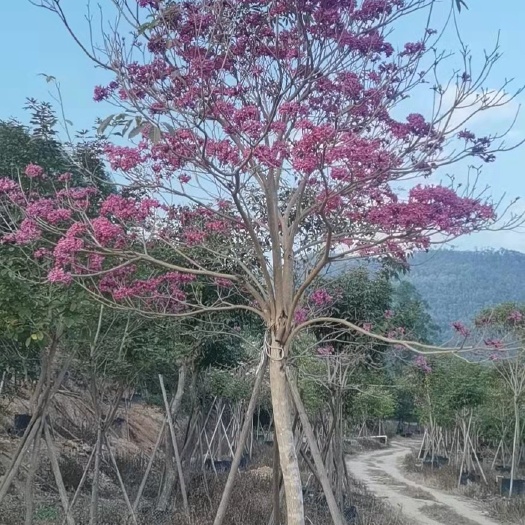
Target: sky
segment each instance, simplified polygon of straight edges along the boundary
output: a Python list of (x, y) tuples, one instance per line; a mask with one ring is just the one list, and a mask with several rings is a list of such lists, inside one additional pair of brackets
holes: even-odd
[[(94, 85), (108, 83), (107, 73), (95, 67), (75, 44), (61, 23), (53, 14), (34, 6), (27, 0), (8, 1), (3, 0), (0, 7), (0, 47), (2, 51), (2, 70), (0, 86), (0, 119), (17, 118), (24, 121), (23, 107), (27, 97), (53, 102), (52, 86), (40, 74), (53, 75), (60, 84), (65, 114), (76, 130), (91, 128), (97, 117), (103, 117), (112, 112), (111, 108), (94, 102), (92, 96)], [(496, 89), (509, 79), (514, 79), (511, 91), (525, 85), (525, 44), (523, 22), (525, 18), (525, 0), (508, 0), (498, 3), (491, 0), (467, 0), (470, 9), (462, 12), (458, 18), (462, 37), (477, 58), (482, 58), (484, 50), (493, 46), (498, 36), (502, 55), (486, 84), (488, 89)], [(516, 209), (525, 211), (525, 146), (500, 155), (495, 163), (483, 166), (482, 185), (488, 184), (495, 199), (503, 198), (503, 204), (518, 196), (524, 200), (523, 206), (518, 202)], [(525, 226), (514, 231), (483, 232), (456, 240), (452, 245), (458, 249), (506, 248), (525, 252)], [(504, 130), (521, 103), (525, 106), (525, 92), (509, 105), (482, 116), (477, 124), (483, 129)], [(80, 36), (87, 37), (86, 0), (62, 0), (61, 5), (70, 14), (72, 24)], [(509, 142), (525, 139), (525, 107), (509, 137)], [(465, 176), (467, 166), (456, 166), (454, 174), (458, 179)], [(442, 44), (449, 49), (457, 48), (457, 42), (451, 38)], [(406, 27), (400, 26), (396, 38), (403, 38)], [(444, 11), (451, 0), (443, 0), (438, 9)], [(105, 9), (111, 0), (98, 0)]]

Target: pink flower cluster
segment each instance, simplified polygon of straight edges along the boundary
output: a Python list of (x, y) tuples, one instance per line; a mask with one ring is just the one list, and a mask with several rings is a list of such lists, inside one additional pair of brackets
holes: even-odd
[(514, 310), (509, 314), (508, 319), (510, 321), (517, 324), (518, 323), (520, 323), (523, 319), (523, 315), (520, 311), (516, 310)]
[(44, 174), (44, 170), (41, 166), (33, 164), (28, 164), (30, 165), (27, 165), (24, 172), (27, 177), (30, 178), (42, 178)]
[(470, 335), (470, 330), (462, 323), (458, 321), (453, 323), (452, 322), (452, 326), (457, 333), (466, 338)]
[(0, 194), (5, 193), (3, 194), (8, 194), (13, 191), (18, 190), (18, 184), (14, 181), (10, 179), (6, 178), (0, 178)]
[(42, 231), (34, 220), (30, 218), (26, 218), (21, 221), (18, 227), (17, 231), (14, 233), (7, 234), (3, 236), (3, 242), (12, 242), (21, 245), (29, 244), (36, 241), (40, 239), (42, 235)]
[(223, 278), (215, 278), (214, 281), (216, 285), (220, 288), (226, 288), (224, 289), (230, 288), (234, 285), (233, 284), (231, 280)]
[(333, 346), (327, 345), (329, 346), (318, 347), (317, 349), (317, 353), (318, 355), (323, 357), (327, 357), (333, 354), (334, 353), (334, 349)]
[(492, 338), (484, 340), (484, 343), (486, 346), (497, 350), (502, 350), (504, 347), (503, 343), (504, 342), (499, 339)]
[(45, 198), (38, 199), (28, 204), (26, 208), (26, 216), (31, 218), (43, 220), (53, 225), (68, 222), (72, 216), (72, 211), (67, 208), (57, 208), (58, 204), (56, 200)]
[(428, 362), (425, 356), (421, 355), (418, 355), (414, 360), (414, 364), (417, 369), (421, 370), (424, 374), (428, 374), (432, 372), (432, 368)]
[(152, 211), (160, 207), (160, 204), (157, 200), (149, 198), (136, 199), (123, 197), (119, 195), (109, 195), (101, 205), (100, 210), (100, 214), (105, 217), (112, 216), (122, 221), (143, 221), (151, 215)]
[(294, 315), (294, 321), (296, 325), (302, 324), (303, 323), (308, 320), (309, 316), (309, 311), (305, 308), (297, 308)]
[(119, 170), (128, 171), (133, 169), (140, 165), (144, 160), (139, 150), (140, 149), (113, 145), (107, 145), (105, 148), (105, 152), (113, 170)]
[(124, 230), (120, 225), (112, 223), (107, 217), (97, 217), (91, 221), (91, 226), (96, 240), (103, 246), (108, 246), (118, 240), (124, 240)]
[(133, 300), (140, 300), (154, 308), (166, 309), (171, 312), (175, 312), (185, 308), (185, 303), (187, 295), (183, 288), (197, 279), (195, 275), (186, 273), (170, 272), (146, 279), (135, 279), (135, 267), (130, 266), (117, 269), (105, 275), (101, 280), (99, 286), (100, 291), (110, 294), (115, 301)]
[(318, 288), (311, 293), (309, 297), (309, 302), (311, 302), (315, 307), (320, 308), (325, 307), (331, 304), (333, 300), (333, 296), (324, 288)]
[(475, 230), (479, 225), (495, 219), (495, 212), (493, 207), (476, 199), (460, 197), (451, 189), (440, 186), (418, 186), (410, 190), (408, 200), (400, 203), (394, 195), (389, 202), (385, 202), (380, 206), (365, 211), (364, 218), (387, 232), (400, 231), (409, 231), (440, 232), (455, 235), (465, 234)]
[(57, 283), (66, 285), (71, 284), (73, 279), (71, 273), (65, 272), (62, 268), (58, 267), (54, 267), (54, 268), (50, 270), (47, 277), (49, 282), (53, 283)]

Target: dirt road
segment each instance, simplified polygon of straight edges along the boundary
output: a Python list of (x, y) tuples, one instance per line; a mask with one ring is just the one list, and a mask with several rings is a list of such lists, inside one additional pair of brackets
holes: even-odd
[(473, 502), (433, 488), (424, 487), (406, 477), (401, 469), (401, 460), (412, 450), (410, 441), (394, 441), (389, 449), (369, 452), (347, 458), (347, 463), (351, 475), (366, 484), (368, 488), (378, 496), (386, 499), (395, 508), (400, 508), (402, 512), (409, 520), (418, 525), (501, 525), (482, 512)]

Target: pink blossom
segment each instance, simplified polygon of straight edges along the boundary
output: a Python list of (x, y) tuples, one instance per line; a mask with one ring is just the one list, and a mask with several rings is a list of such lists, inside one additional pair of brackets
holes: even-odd
[(70, 182), (72, 179), (72, 174), (68, 172), (67, 172), (58, 176), (57, 180), (60, 182)]
[(315, 306), (319, 307), (323, 307), (329, 305), (333, 301), (333, 297), (329, 294), (327, 290), (323, 288), (319, 288), (314, 291), (310, 294), (309, 299)]
[(466, 338), (470, 335), (470, 330), (462, 323), (458, 321), (453, 323), (452, 322), (452, 326), (457, 333)]
[(137, 0), (138, 5), (143, 8), (145, 7), (149, 7), (153, 8), (158, 9), (159, 7), (160, 0)]
[(90, 254), (88, 258), (88, 270), (92, 271), (97, 272), (102, 270), (104, 261), (105, 261), (105, 257), (101, 255), (97, 254)]
[(414, 363), (414, 365), (425, 374), (428, 374), (432, 372), (432, 369), (427, 360), (425, 356), (421, 355), (419, 355), (415, 358)]
[(198, 245), (204, 242), (206, 235), (204, 232), (196, 231), (187, 231), (185, 232), (184, 233), (184, 237), (186, 242), (189, 246), (193, 246)]
[(113, 241), (117, 239), (121, 236), (123, 232), (122, 228), (118, 225), (114, 224), (105, 217), (97, 217), (91, 221), (93, 232), (96, 238), (102, 245), (106, 245)]
[(17, 231), (14, 236), (14, 239), (16, 243), (21, 245), (28, 244), (39, 239), (42, 234), (41, 230), (33, 219), (27, 218), (22, 220)]
[(294, 315), (294, 320), (295, 324), (299, 324), (303, 323), (308, 320), (309, 314), (308, 316), (308, 311), (304, 308), (297, 308)]
[(6, 178), (4, 178), (0, 177), (0, 194), (3, 193), (8, 193), (16, 189), (18, 189), (18, 184), (16, 184), (13, 180)]
[(125, 147), (113, 145), (107, 145), (105, 150), (112, 169), (116, 170), (119, 169), (124, 171), (128, 171), (133, 169), (143, 162), (143, 158), (139, 150), (136, 148)]
[(465, 130), (459, 132), (458, 134), (458, 138), (462, 139), (468, 142), (470, 142), (474, 141), (476, 137), (474, 133), (470, 131), (465, 129)]
[(59, 239), (53, 251), (54, 258), (57, 263), (63, 265), (69, 263), (73, 261), (78, 251), (80, 251), (84, 246), (84, 240), (68, 235), (67, 235)]
[(334, 349), (333, 346), (327, 345), (329, 346), (318, 347), (317, 351), (318, 355), (323, 356), (325, 357), (333, 354), (334, 353)]
[(72, 211), (68, 209), (60, 208), (52, 211), (47, 215), (46, 219), (49, 223), (54, 225), (58, 224), (62, 222), (66, 222), (70, 220), (72, 216)]
[(99, 86), (94, 87), (94, 92), (93, 97), (94, 101), (99, 102), (105, 100), (110, 96), (111, 92), (111, 90), (107, 87)]
[(218, 287), (223, 288), (231, 288), (233, 284), (231, 280), (223, 278), (216, 278), (215, 277), (214, 282)]
[(65, 272), (62, 268), (58, 267), (54, 267), (54, 268), (50, 270), (47, 277), (48, 281), (53, 283), (70, 284), (72, 281), (72, 277), (70, 273)]
[(384, 316), (386, 319), (390, 319), (393, 318), (394, 314), (395, 313), (391, 310), (387, 310), (384, 312)]
[(25, 175), (30, 178), (38, 178), (42, 177), (44, 173), (44, 169), (41, 166), (33, 164), (30, 164), (26, 166), (25, 171)]
[(508, 317), (508, 320), (512, 322), (517, 323), (521, 322), (523, 319), (523, 315), (520, 311), (516, 310), (515, 310), (511, 312)]
[(39, 248), (33, 253), (33, 257), (36, 259), (41, 259), (52, 254), (53, 253), (49, 250), (45, 248)]
[(372, 330), (372, 324), (370, 323), (364, 323), (363, 325), (363, 329), (368, 332), (371, 332)]
[(489, 347), (493, 348), (497, 350), (502, 350), (504, 347), (502, 340), (492, 338), (490, 339), (486, 339), (484, 342), (485, 345)]
[(404, 48), (404, 50), (399, 54), (402, 56), (409, 56), (416, 55), (421, 53), (425, 50), (425, 46), (424, 42), (415, 42), (411, 43), (405, 43)]

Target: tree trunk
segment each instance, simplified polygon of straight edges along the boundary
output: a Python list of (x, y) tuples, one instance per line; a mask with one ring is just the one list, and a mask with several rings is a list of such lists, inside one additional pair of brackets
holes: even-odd
[(27, 473), (25, 491), (25, 525), (33, 525), (34, 503), (34, 481), (40, 462), (40, 452), (42, 436), (43, 420), (40, 420), (38, 424), (38, 428), (33, 445), (33, 450), (31, 456), (31, 464)]
[[(303, 429), (305, 435), (310, 449), (319, 480), (322, 486), (334, 525), (344, 525), (344, 520), (334, 495), (327, 472), (320, 453), (314, 433), (296, 386), (290, 379), (289, 385), (293, 400), (299, 415)], [(337, 480), (338, 483), (343, 480)]]
[(288, 383), (286, 375), (283, 346), (272, 334), (270, 357), (270, 381), (275, 433), (274, 439), (278, 442), (280, 462), (285, 492), (287, 516), (287, 525), (305, 525), (305, 520), (301, 479), (292, 426), (292, 413), (290, 401), (288, 395)]
[(280, 488), (281, 474), (279, 462), (279, 451), (277, 439), (274, 436), (274, 444), (273, 467), (273, 505), (274, 525), (281, 525), (280, 502), (281, 498), (280, 493)]

